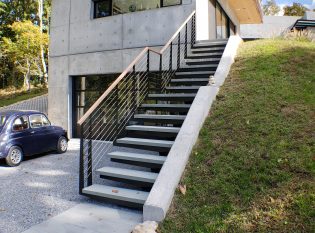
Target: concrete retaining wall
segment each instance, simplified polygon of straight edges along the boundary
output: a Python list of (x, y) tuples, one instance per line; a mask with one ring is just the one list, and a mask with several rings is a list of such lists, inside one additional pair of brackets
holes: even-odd
[(291, 28), (300, 17), (290, 16), (264, 16), (263, 19), (263, 24), (242, 24), (240, 28), (240, 33), (241, 37), (246, 39), (249, 38), (257, 39), (258, 38), (269, 38), (276, 37), (281, 35)]
[(144, 206), (143, 213), (144, 221), (162, 221), (165, 217), (170, 206), (176, 189), (186, 166), (194, 146), (198, 138), (200, 130), (209, 112), (219, 90), (219, 86), (222, 85), (229, 72), (241, 40), (239, 36), (232, 36), (229, 40), (228, 44), (223, 56), (223, 60), (219, 65), (218, 71), (214, 77), (217, 82), (212, 86), (201, 87), (198, 92), (196, 97), (190, 109), (178, 135), (161, 170), (157, 179)]

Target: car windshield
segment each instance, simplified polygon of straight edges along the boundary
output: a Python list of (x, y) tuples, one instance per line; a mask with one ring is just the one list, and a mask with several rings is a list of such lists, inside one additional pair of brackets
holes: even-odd
[(6, 120), (6, 116), (0, 115), (0, 128), (4, 125)]

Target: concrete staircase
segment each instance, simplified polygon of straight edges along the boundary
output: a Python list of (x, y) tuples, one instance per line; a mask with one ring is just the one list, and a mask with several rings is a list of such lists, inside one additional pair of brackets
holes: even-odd
[[(116, 167), (104, 167), (97, 170), (97, 173), (101, 178), (117, 182), (114, 186), (94, 184), (83, 189), (82, 193), (88, 196), (102, 199), (112, 203), (129, 207), (142, 208), (149, 194), (150, 190), (158, 176), (159, 171), (163, 165), (189, 110), (192, 103), (200, 87), (208, 85), (210, 76), (214, 74), (217, 68), (227, 43), (227, 40), (218, 40), (214, 41), (204, 41), (196, 43), (186, 57), (185, 61), (175, 73), (164, 93), (151, 93), (146, 97), (145, 102), (137, 110), (137, 112), (130, 121), (122, 136), (114, 142), (115, 146), (139, 149), (149, 152), (147, 153), (133, 153), (117, 150), (108, 154), (112, 162), (119, 164), (135, 165), (133, 169), (120, 168)], [(158, 155), (152, 155), (152, 152), (158, 153)]]

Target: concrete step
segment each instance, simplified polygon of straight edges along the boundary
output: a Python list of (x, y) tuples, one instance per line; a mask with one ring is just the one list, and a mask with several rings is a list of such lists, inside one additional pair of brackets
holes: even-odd
[(225, 48), (225, 46), (220, 46), (222, 47), (208, 47), (198, 48), (194, 48), (190, 51), (194, 54), (205, 53), (210, 53), (223, 52)]
[(190, 66), (191, 65), (200, 65), (215, 64), (219, 64), (219, 63), (221, 59), (222, 58), (202, 58), (200, 59), (185, 59), (185, 63)]
[(142, 171), (127, 169), (112, 167), (104, 167), (97, 170), (97, 171), (100, 175), (101, 178), (108, 179), (112, 180), (126, 183), (136, 185), (143, 187), (149, 187), (153, 185), (158, 175), (158, 173), (157, 173)]
[(135, 125), (131, 125), (126, 127), (126, 136), (128, 137), (141, 138), (153, 139), (166, 140), (175, 140), (176, 137), (180, 129), (179, 127), (174, 127), (154, 126)]
[(170, 92), (181, 93), (197, 93), (200, 87), (201, 86), (173, 86), (169, 87), (166, 87), (166, 90)]
[(143, 206), (149, 195), (149, 192), (147, 192), (135, 190), (110, 186), (104, 185), (94, 184), (83, 189), (83, 194), (91, 197), (100, 198), (105, 200), (109, 202), (125, 206), (132, 207), (140, 208)]
[(209, 78), (186, 78), (182, 79), (176, 78), (178, 79), (173, 79), (170, 81), (171, 85), (202, 85), (200, 86), (204, 85), (207, 85), (209, 82)]
[(120, 151), (116, 151), (108, 154), (110, 156), (111, 160), (111, 161), (126, 164), (133, 165), (150, 168), (161, 168), (164, 163), (166, 159), (166, 157), (155, 155), (146, 154), (134, 153), (124, 152)]
[(148, 100), (152, 100), (169, 101), (193, 101), (196, 95), (197, 94), (149, 94), (147, 98)]
[(189, 111), (191, 105), (189, 104), (142, 104), (140, 109), (147, 110), (161, 111), (170, 112), (176, 112), (185, 113)]
[(138, 138), (124, 137), (126, 138), (121, 138), (116, 140), (116, 142), (114, 142), (114, 145), (119, 146), (132, 148), (148, 150), (160, 152), (168, 152), (172, 146), (174, 142), (175, 141), (163, 140), (150, 139), (142, 138)]
[(197, 65), (185, 65), (180, 67), (178, 71), (179, 72), (190, 72), (207, 71), (216, 71), (216, 70), (218, 66), (218, 64), (199, 64)]
[(221, 58), (223, 54), (223, 52), (214, 52), (212, 53), (203, 53), (193, 54), (189, 54), (187, 55), (187, 59), (199, 59), (206, 58), (204, 59), (209, 58)]
[(228, 41), (227, 39), (221, 39), (223, 40), (219, 40), (205, 41), (200, 41), (196, 43), (193, 47), (194, 48), (205, 48), (221, 46), (226, 46), (226, 45)]
[(175, 124), (182, 124), (184, 121), (186, 117), (187, 116), (181, 115), (160, 115), (142, 114), (138, 114), (134, 115), (134, 120), (140, 122), (156, 123)]
[(189, 71), (187, 72), (176, 72), (175, 74), (177, 79), (178, 78), (208, 78), (216, 73), (214, 72), (216, 71)]
[(135, 125), (130, 125), (132, 126), (127, 126), (126, 129), (132, 131), (138, 131), (155, 132), (170, 133), (177, 134), (180, 130), (180, 128), (178, 127), (167, 127), (153, 126)]

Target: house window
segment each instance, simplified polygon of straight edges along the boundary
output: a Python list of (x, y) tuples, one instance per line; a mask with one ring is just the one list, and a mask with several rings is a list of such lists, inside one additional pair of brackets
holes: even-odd
[(180, 5), (182, 1), (183, 0), (162, 0), (164, 1), (160, 1), (162, 2), (162, 6), (164, 7), (169, 6)]
[(236, 29), (235, 25), (228, 16), (224, 10), (218, 2), (216, 2), (216, 25), (217, 39), (225, 39), (230, 37), (230, 35), (235, 35), (236, 31)]
[(132, 12), (141, 11), (171, 6), (178, 5), (182, 4), (182, 0), (149, 0), (151, 1), (145, 0), (93, 0), (94, 4), (94, 18), (99, 18), (104, 17), (121, 14)]
[(99, 1), (94, 1), (94, 18), (99, 18), (108, 16), (112, 15), (111, 6), (111, 0), (97, 0)]

